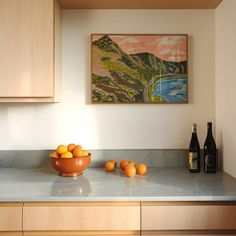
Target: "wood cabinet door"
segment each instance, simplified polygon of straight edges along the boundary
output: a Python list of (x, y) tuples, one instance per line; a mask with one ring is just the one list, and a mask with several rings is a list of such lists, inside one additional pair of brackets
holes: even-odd
[(161, 203), (157, 204), (149, 202), (151, 203), (142, 203), (142, 230), (236, 230), (236, 205), (231, 204), (213, 203)]
[(23, 232), (0, 232), (0, 236), (23, 236)]
[(192, 233), (194, 234), (142, 234), (142, 236), (214, 236), (212, 235), (217, 236), (236, 236), (236, 234), (198, 234)]
[(30, 97), (53, 97), (54, 69), (54, 0), (0, 0), (0, 76), (1, 80), (0, 91), (0, 97), (12, 98), (21, 97), (25, 98)]
[(56, 232), (50, 231), (42, 231), (38, 232), (34, 231), (35, 232), (30, 232), (26, 231), (28, 232), (24, 232), (24, 236), (140, 236), (140, 233), (131, 231), (86, 231), (54, 231)]
[[(0, 203), (0, 232), (2, 231), (21, 231), (22, 229), (22, 204), (12, 203)], [(5, 233), (1, 233), (0, 236), (1, 234), (9, 235), (13, 235), (16, 233), (12, 233), (10, 232), (7, 234), (7, 232), (3, 232)], [(18, 235), (17, 232), (16, 235)]]
[(23, 231), (54, 230), (97, 230), (109, 230), (113, 231), (118, 230), (133, 231), (140, 230), (140, 204), (134, 202), (120, 203), (107, 202), (89, 203), (47, 203), (25, 203), (23, 210)]

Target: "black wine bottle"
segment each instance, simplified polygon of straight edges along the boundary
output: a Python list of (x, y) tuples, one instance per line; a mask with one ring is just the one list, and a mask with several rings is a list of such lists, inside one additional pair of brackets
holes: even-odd
[(192, 126), (192, 134), (191, 141), (189, 147), (189, 158), (188, 156), (189, 169), (190, 173), (196, 173), (200, 172), (201, 168), (200, 157), (200, 148), (197, 135), (197, 126), (198, 125), (194, 124)]
[(212, 124), (213, 123), (209, 122), (207, 124), (207, 130), (208, 128), (207, 135), (204, 145), (204, 172), (207, 173), (216, 173), (217, 167), (217, 151), (215, 141), (213, 137), (212, 130)]

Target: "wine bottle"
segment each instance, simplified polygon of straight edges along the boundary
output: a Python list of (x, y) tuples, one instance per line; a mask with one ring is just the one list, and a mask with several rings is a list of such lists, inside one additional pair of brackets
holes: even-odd
[(217, 151), (215, 141), (212, 134), (212, 124), (213, 123), (209, 122), (207, 124), (207, 130), (208, 128), (207, 135), (204, 145), (204, 172), (207, 173), (216, 173), (217, 165)]
[(192, 126), (192, 135), (189, 147), (189, 155), (188, 159), (189, 165), (189, 169), (190, 173), (195, 173), (200, 172), (201, 167), (200, 164), (200, 148), (197, 135), (197, 126), (198, 125), (194, 124)]

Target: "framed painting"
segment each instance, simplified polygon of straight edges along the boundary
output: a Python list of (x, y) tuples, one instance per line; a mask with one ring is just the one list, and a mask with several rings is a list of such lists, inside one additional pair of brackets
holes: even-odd
[(188, 38), (186, 34), (96, 34), (92, 34), (91, 37), (91, 103), (156, 103), (158, 104), (188, 103), (188, 70), (187, 66), (188, 44)]

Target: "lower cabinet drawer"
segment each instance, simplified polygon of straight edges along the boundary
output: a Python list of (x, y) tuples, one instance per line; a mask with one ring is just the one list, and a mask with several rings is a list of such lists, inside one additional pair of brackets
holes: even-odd
[(139, 236), (141, 235), (137, 232), (132, 232), (128, 231), (126, 232), (120, 231), (122, 232), (112, 231), (108, 231), (110, 232), (104, 231), (95, 231), (91, 232), (81, 231), (54, 231), (56, 232), (50, 231), (36, 231), (32, 232), (28, 231), (26, 232), (24, 232), (24, 236)]
[(212, 204), (208, 205), (201, 203), (189, 203), (185, 205), (183, 203), (174, 205), (174, 203), (172, 204), (161, 205), (165, 203), (160, 203), (160, 205), (151, 202), (149, 203), (142, 203), (141, 209), (142, 213), (142, 230), (236, 230), (236, 205), (220, 205), (219, 202), (217, 206)]
[(98, 203), (60, 203), (56, 204), (48, 203), (48, 205), (44, 203), (40, 204), (34, 203), (25, 203), (23, 211), (23, 230), (26, 231), (49, 230), (135, 230), (140, 230), (140, 204), (135, 202), (129, 203), (103, 203)]
[[(22, 205), (24, 204), (12, 203), (3, 203), (1, 204), (0, 205), (0, 232), (3, 231), (21, 231), (22, 229)], [(7, 233), (9, 234), (5, 233), (7, 235), (11, 234), (14, 235), (14, 233), (9, 233), (11, 232)]]
[(21, 232), (0, 232), (0, 236), (23, 236), (23, 233)]
[(198, 234), (192, 233), (194, 234), (142, 234), (142, 236), (236, 236), (236, 234), (210, 234), (212, 233), (208, 234)]

